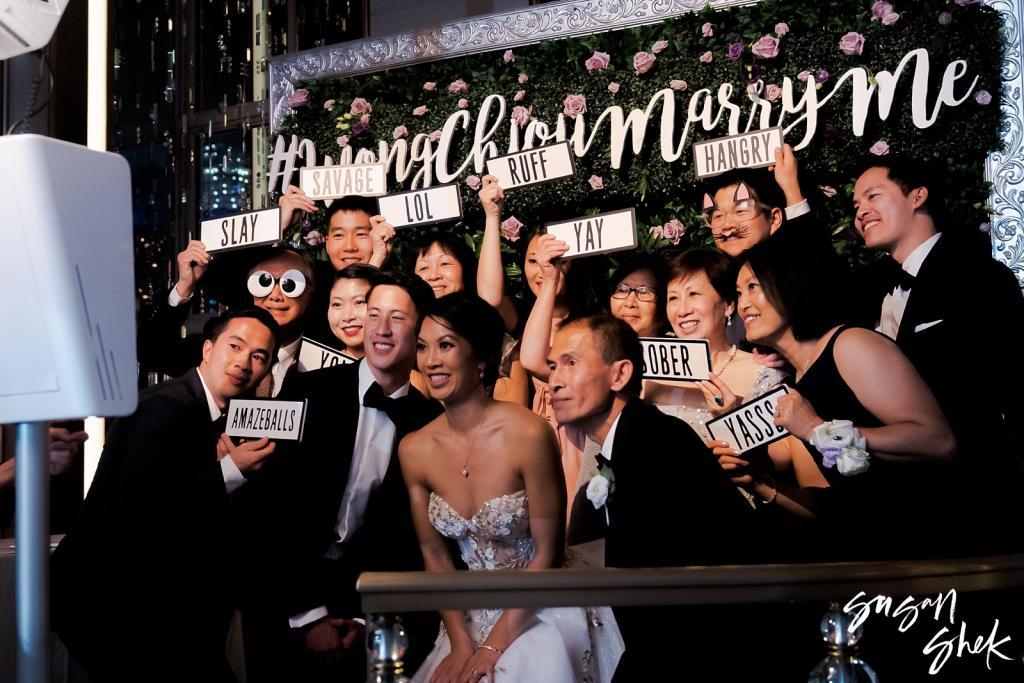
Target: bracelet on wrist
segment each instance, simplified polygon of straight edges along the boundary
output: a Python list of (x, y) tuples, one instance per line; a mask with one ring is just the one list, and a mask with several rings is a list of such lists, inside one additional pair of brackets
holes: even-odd
[(504, 650), (485, 644), (480, 644), (477, 649), (486, 649), (494, 652), (499, 654), (499, 655), (503, 654)]
[(775, 502), (778, 496), (778, 489), (777, 484), (772, 477), (766, 477), (761, 483), (769, 486), (769, 480), (772, 491), (771, 495), (766, 499), (759, 499), (759, 502), (763, 505), (769, 505)]

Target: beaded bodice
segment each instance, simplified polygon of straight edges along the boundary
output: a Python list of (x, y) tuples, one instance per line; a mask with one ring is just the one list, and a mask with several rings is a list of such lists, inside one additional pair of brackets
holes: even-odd
[(468, 519), (461, 516), (438, 494), (431, 492), (428, 508), (428, 519), (439, 533), (458, 542), (462, 557), (470, 570), (520, 569), (526, 566), (533, 558), (535, 550), (534, 542), (530, 532), (528, 501), (525, 489), (514, 493), (493, 498), (484, 502), (476, 513)]

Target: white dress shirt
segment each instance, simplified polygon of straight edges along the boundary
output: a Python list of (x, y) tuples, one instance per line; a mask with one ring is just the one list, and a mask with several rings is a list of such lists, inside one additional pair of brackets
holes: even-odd
[(612, 455), (612, 449), (617, 426), (621, 418), (621, 410), (619, 414), (613, 422), (601, 446), (600, 452), (606, 460), (611, 461)]
[(301, 344), (301, 337), (293, 342), (279, 347), (276, 361), (272, 366), (271, 371), (273, 378), (271, 397), (277, 397), (283, 385), (286, 375), (291, 368), (297, 361), (297, 356), (299, 348)]
[[(363, 397), (376, 380), (369, 366), (364, 359), (359, 361), (358, 373), (360, 405), (356, 433), (347, 483), (338, 512), (335, 540), (325, 556), (336, 560), (345, 554), (345, 544), (361, 525), (370, 497), (383, 481), (390, 464), (396, 435), (396, 427), (384, 411), (362, 405)], [(320, 607), (289, 618), (291, 628), (299, 628), (329, 615), (326, 607)], [(408, 382), (388, 396), (394, 398), (407, 396), (410, 386)]]
[[(231, 493), (245, 483), (245, 478), (235, 463), (230, 455), (226, 455), (219, 461), (227, 493)], [(197, 369), (197, 373), (199, 377), (207, 399), (211, 423), (215, 421), (221, 417), (222, 413), (206, 383), (202, 371)]]
[[(898, 285), (883, 300), (879, 324), (877, 331), (895, 340), (897, 337), (910, 294), (910, 290), (905, 289)], [(941, 233), (937, 233), (912, 251), (902, 264), (902, 269), (913, 276), (917, 276), (925, 260), (941, 236)]]
[(784, 212), (786, 220), (792, 220), (810, 212), (810, 206), (807, 200), (805, 199), (796, 204), (785, 207)]

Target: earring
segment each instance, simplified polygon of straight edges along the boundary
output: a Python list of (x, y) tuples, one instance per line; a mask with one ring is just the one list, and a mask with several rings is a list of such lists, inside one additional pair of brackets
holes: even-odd
[(732, 314), (729, 314), (727, 317), (727, 327), (731, 327), (732, 323)]

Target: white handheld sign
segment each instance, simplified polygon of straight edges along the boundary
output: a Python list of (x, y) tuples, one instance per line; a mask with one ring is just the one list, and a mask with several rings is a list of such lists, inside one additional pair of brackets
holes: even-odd
[(208, 252), (226, 251), (275, 243), (281, 239), (280, 208), (241, 213), (201, 222), (200, 238)]
[(312, 199), (317, 200), (334, 199), (352, 195), (376, 197), (387, 193), (386, 180), (386, 165), (382, 163), (312, 167), (300, 168), (300, 188)]
[(544, 224), (545, 233), (551, 234), (569, 245), (569, 249), (561, 258), (566, 259), (633, 249), (637, 247), (636, 220), (635, 210), (631, 208), (622, 210), (576, 218), (569, 221)]
[(378, 212), (395, 228), (417, 225), (425, 225), (461, 219), (463, 214), (459, 187), (453, 183), (414, 191), (392, 194), (378, 198)]
[(737, 168), (762, 168), (775, 164), (775, 151), (783, 147), (783, 132), (781, 127), (765, 129), (693, 143), (693, 148), (695, 173), (698, 178), (703, 178), (718, 175)]
[(231, 399), (227, 409), (227, 421), (225, 431), (229, 436), (247, 438), (266, 438), (282, 440), (301, 441), (306, 410), (306, 401), (286, 401), (262, 399)]
[(487, 159), (487, 172), (497, 178), (500, 186), (506, 190), (555, 180), (575, 175), (575, 167), (568, 141), (530, 149), (503, 156)]
[(710, 346), (708, 340), (687, 340), (671, 338), (641, 338), (644, 354), (643, 379), (659, 380), (696, 381), (709, 379), (711, 372), (711, 359)]
[(742, 405), (734, 410), (704, 424), (713, 439), (725, 441), (740, 454), (754, 448), (772, 443), (788, 435), (788, 429), (774, 425), (774, 415), (778, 399), (789, 392), (786, 386), (782, 386)]
[(300, 346), (297, 363), (298, 372), (305, 372), (318, 370), (337, 365), (355, 363), (358, 359), (303, 336)]

